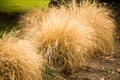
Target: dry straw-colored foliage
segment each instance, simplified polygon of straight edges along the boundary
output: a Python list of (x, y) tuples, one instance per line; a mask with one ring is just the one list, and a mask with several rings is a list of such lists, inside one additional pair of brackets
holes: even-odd
[[(76, 71), (81, 65), (85, 63), (87, 59), (88, 59), (94, 55), (97, 55), (94, 53), (100, 53), (105, 54), (110, 52), (114, 50), (114, 41), (115, 29), (115, 25), (114, 21), (111, 16), (112, 16), (112, 14), (110, 10), (105, 6), (98, 5), (97, 3), (92, 3), (89, 1), (84, 1), (79, 4), (78, 6), (77, 4), (73, 2), (69, 5), (65, 6), (61, 6), (60, 8), (51, 8), (47, 14), (47, 15), (44, 16), (44, 18), (36, 17), (32, 19), (42, 19), (41, 22), (36, 20), (34, 28), (40, 27), (41, 28), (34, 31), (32, 32), (36, 33), (37, 32), (39, 34), (35, 35), (36, 39), (38, 47), (39, 45), (39, 50), (42, 55), (44, 55), (45, 59), (47, 59), (49, 65), (53, 66), (59, 70), (62, 71), (69, 72), (71, 73)], [(33, 40), (35, 39), (31, 37)], [(31, 14), (32, 16), (34, 15), (32, 14)]]
[(11, 36), (11, 32), (10, 34), (4, 35), (0, 40), (0, 80), (42, 80), (42, 74), (43, 64), (44, 62), (41, 55), (36, 54), (37, 51), (31, 43), (26, 40), (21, 40), (12, 36), (13, 34)]

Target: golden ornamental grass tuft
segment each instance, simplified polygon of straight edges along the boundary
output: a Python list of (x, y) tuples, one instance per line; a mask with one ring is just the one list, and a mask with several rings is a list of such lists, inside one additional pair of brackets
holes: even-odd
[[(114, 51), (114, 43), (115, 27), (115, 23), (113, 18), (109, 16), (113, 16), (110, 10), (105, 6), (98, 5), (97, 3), (92, 3), (89, 1), (83, 1), (78, 5), (74, 2), (67, 6), (60, 6), (60, 8), (56, 8), (52, 7), (47, 14), (43, 18), (37, 17), (34, 18), (37, 19), (42, 19), (40, 23), (40, 21), (36, 21), (36, 23), (37, 25), (33, 26), (35, 28), (40, 27), (40, 29), (33, 30), (34, 33), (39, 33), (33, 37), (31, 37), (34, 41), (34, 38), (37, 42), (36, 44), (38, 45), (40, 54), (42, 54), (43, 55), (46, 60), (47, 58), (48, 65), (53, 66), (60, 71), (65, 72), (72, 73), (78, 70), (80, 66), (87, 62), (85, 61), (98, 53), (106, 54), (112, 51)], [(42, 24), (40, 25), (37, 24)], [(27, 34), (30, 35), (32, 34)]]
[(42, 80), (42, 72), (43, 66), (44, 60), (43, 62), (42, 56), (37, 54), (37, 51), (31, 43), (26, 40), (21, 40), (12, 36), (11, 35), (11, 34), (6, 35), (6, 33), (0, 40), (0, 80)]

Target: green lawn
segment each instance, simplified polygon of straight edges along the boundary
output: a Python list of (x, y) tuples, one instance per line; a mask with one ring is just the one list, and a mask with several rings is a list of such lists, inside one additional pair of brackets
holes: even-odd
[(19, 12), (28, 10), (36, 8), (44, 9), (47, 8), (50, 1), (51, 0), (0, 0), (0, 12)]

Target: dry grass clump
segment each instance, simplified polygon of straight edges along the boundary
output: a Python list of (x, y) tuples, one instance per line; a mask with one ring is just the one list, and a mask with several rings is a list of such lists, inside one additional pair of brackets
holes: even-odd
[[(38, 35), (35, 35), (35, 37), (31, 39), (37, 39), (37, 44), (39, 47), (39, 49), (40, 53), (44, 55), (45, 59), (47, 59), (49, 65), (52, 66), (53, 66), (60, 71), (66, 72), (70, 72), (71, 73), (77, 71), (78, 69), (86, 60), (94, 55), (98, 52), (103, 53), (103, 54), (108, 53), (114, 50), (114, 41), (115, 27), (114, 20), (109, 16), (112, 15), (111, 11), (106, 7), (105, 6), (101, 6), (96, 3), (92, 3), (88, 1), (84, 1), (80, 3), (80, 5), (75, 4), (75, 2), (72, 3), (66, 7), (65, 6), (61, 6), (58, 10), (58, 8), (54, 8), (50, 9), (49, 13), (42, 18), (39, 18), (38, 16), (33, 18), (33, 20), (36, 19), (34, 27), (40, 27), (40, 28), (35, 30), (33, 29), (32, 28), (33, 32), (38, 32)], [(38, 20), (37, 22), (37, 18), (38, 19), (42, 19), (41, 22)], [(31, 35), (32, 33), (28, 34)]]
[[(62, 9), (52, 9), (49, 13), (46, 18), (43, 19), (42, 26), (40, 33), (38, 36), (38, 43), (41, 54), (45, 55), (44, 56), (47, 60), (49, 64), (49, 65), (53, 66), (59, 70), (60, 71), (62, 71), (70, 73), (77, 71), (80, 65), (83, 64), (86, 57), (86, 53), (92, 53), (92, 50), (93, 52), (95, 46), (94, 39), (95, 32), (93, 31), (95, 30), (88, 26), (87, 26), (84, 24), (80, 24), (80, 22), (77, 18), (76, 20), (73, 15), (68, 13), (68, 11), (64, 12), (65, 9), (60, 8)], [(81, 63), (81, 64), (78, 63), (82, 62)]]
[(26, 40), (20, 40), (14, 37), (9, 34), (9, 37), (8, 35), (4, 35), (2, 39), (0, 39), (0, 80), (42, 80), (42, 72), (41, 72), (43, 68), (43, 63), (42, 56), (41, 56), (35, 53), (38, 51), (35, 49), (33, 45), (32, 45)]
[(47, 16), (43, 19), (42, 26), (40, 33), (38, 37), (38, 42), (40, 51), (48, 61), (49, 65), (53, 66), (59, 70), (61, 71), (70, 72), (74, 72), (78, 69), (81, 64), (83, 64), (86, 59), (87, 58), (93, 56), (96, 52), (107, 53), (114, 50), (114, 39), (115, 27), (114, 20), (108, 15), (112, 15), (111, 14), (110, 10), (103, 6), (99, 6), (95, 3), (90, 3), (89, 1), (85, 1), (80, 4), (80, 6), (78, 6), (74, 3), (73, 3), (67, 7), (61, 6), (60, 9), (52, 8)]

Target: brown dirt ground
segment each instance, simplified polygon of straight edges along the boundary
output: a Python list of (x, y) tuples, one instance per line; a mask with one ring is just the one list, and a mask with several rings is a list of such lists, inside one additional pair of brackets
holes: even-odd
[[(89, 66), (87, 66), (83, 68), (77, 73), (65, 76), (64, 75), (65, 79), (66, 80), (120, 80), (120, 69), (119, 71), (120, 67), (120, 46), (117, 46), (117, 48), (116, 52), (111, 54), (112, 55), (107, 55), (103, 57), (99, 58), (95, 58), (90, 61)], [(120, 44), (116, 44), (119, 45), (120, 45)]]

